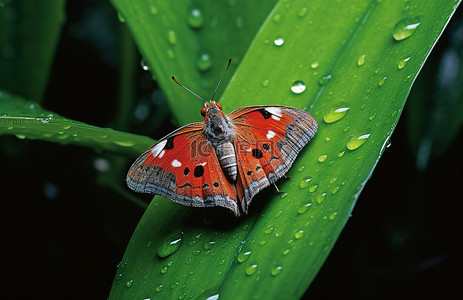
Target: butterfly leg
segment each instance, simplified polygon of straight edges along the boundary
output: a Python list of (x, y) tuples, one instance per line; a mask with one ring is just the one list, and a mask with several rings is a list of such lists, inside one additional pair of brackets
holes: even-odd
[(277, 191), (278, 194), (282, 194), (282, 193), (279, 189), (275, 183), (273, 183), (274, 186)]

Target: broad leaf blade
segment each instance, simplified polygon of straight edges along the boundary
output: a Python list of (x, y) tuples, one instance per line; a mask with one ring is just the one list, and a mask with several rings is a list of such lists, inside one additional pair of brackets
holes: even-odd
[[(240, 106), (255, 104), (286, 104), (308, 109), (319, 122), (319, 131), (299, 158), (289, 174), (292, 180), (279, 182), (283, 195), (274, 197), (271, 190), (264, 191), (252, 202), (250, 215), (238, 220), (231, 219), (219, 209), (213, 210), (188, 209), (169, 203), (164, 198), (154, 197), (134, 234), (119, 268), (110, 298), (147, 298), (156, 296), (174, 298), (205, 298), (216, 295), (223, 299), (300, 297), (319, 270), (349, 217), (356, 200), (380, 157), (397, 122), (409, 91), (415, 77), (458, 3), (454, 1), (439, 2), (419, 1), (410, 9), (401, 1), (353, 1), (337, 3), (320, 1), (281, 1), (258, 33), (222, 98), (225, 112)], [(411, 36), (397, 42), (393, 37), (394, 28), (404, 19), (411, 24), (416, 24), (416, 17), (420, 18), (420, 24)], [(295, 80), (302, 80), (308, 89), (299, 94), (292, 93), (291, 86)], [(178, 247), (172, 247), (180, 238), (184, 242)]]
[(40, 102), (46, 87), (51, 66), (60, 33), (61, 27), (65, 20), (65, 0), (46, 0), (42, 1), (9, 1), (0, 8), (0, 45), (2, 52), (0, 59), (0, 88), (19, 94), (28, 99)]
[[(218, 76), (225, 68), (229, 57), (233, 58), (234, 64), (238, 64), (248, 47), (259, 27), (273, 7), (275, 0), (246, 1), (242, 0), (230, 1), (156, 1), (140, 0), (135, 2), (128, 0), (111, 0), (119, 12), (122, 20), (126, 21), (133, 34), (146, 63), (154, 74), (168, 99), (169, 104), (178, 123), (183, 124), (197, 121), (202, 103), (180, 88), (171, 79), (171, 75), (175, 75), (178, 80), (206, 100), (211, 97), (218, 80)], [(229, 81), (230, 76), (224, 79), (223, 87)]]
[(11, 95), (0, 90), (0, 135), (15, 135), (19, 138), (38, 139), (57, 143), (65, 145), (72, 144), (90, 147), (96, 150), (106, 150), (125, 154), (134, 157), (151, 145), (155, 141), (147, 137), (118, 131), (108, 128), (102, 128), (66, 118), (57, 114), (42, 108), (38, 103), (31, 101), (27, 101), (19, 97)]

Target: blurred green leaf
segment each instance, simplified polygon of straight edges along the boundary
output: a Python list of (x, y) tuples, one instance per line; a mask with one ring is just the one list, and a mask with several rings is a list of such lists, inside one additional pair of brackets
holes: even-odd
[[(267, 18), (240, 64), (223, 95), (221, 101), (226, 112), (238, 107), (254, 104), (285, 104), (306, 109), (319, 121), (319, 132), (301, 154), (289, 174), (291, 180), (278, 182), (283, 194), (277, 197), (269, 188), (254, 199), (249, 216), (236, 219), (222, 209), (191, 209), (180, 206), (160, 197), (154, 198), (136, 229), (118, 269), (110, 295), (110, 299), (141, 299), (159, 296), (166, 298), (232, 299), (267, 298), (299, 298), (318, 272), (351, 214), (354, 204), (385, 148), (398, 120), (413, 82), (429, 53), (460, 1), (372, 1), (356, 0), (345, 2), (309, 1), (285, 1), (281, 0)], [(140, 1), (135, 5), (122, 1), (113, 1), (127, 22), (147, 59), (149, 51), (154, 53), (148, 60), (158, 75), (183, 69), (182, 77), (197, 76), (194, 66), (188, 69), (177, 57), (188, 51), (179, 42), (174, 61), (178, 66), (166, 65), (174, 43), (169, 43), (169, 27), (186, 18), (172, 13), (169, 2), (163, 2), (151, 10), (148, 1)], [(176, 32), (177, 41), (193, 40), (197, 33), (187, 30)], [(146, 43), (158, 29), (152, 19), (162, 18), (164, 34)], [(186, 110), (177, 116), (183, 124), (192, 118)], [(213, 18), (204, 6), (205, 23)], [(173, 92), (166, 92), (172, 104)], [(214, 69), (216, 79), (222, 72)], [(170, 89), (167, 84), (160, 81), (162, 87)], [(150, 11), (157, 12), (149, 19)], [(299, 89), (290, 89), (299, 83)]]
[[(235, 67), (248, 48), (258, 29), (274, 5), (275, 0), (245, 1), (241, 0), (223, 1), (191, 1), (187, 0), (173, 1), (160, 1), (156, 2), (145, 0), (135, 2), (127, 0), (111, 0), (119, 12), (120, 20), (126, 22), (129, 27), (134, 34), (134, 38), (143, 56), (143, 62), (156, 76), (158, 82), (168, 99), (169, 105), (178, 123), (185, 124), (197, 120), (202, 103), (180, 88), (171, 79), (171, 75), (175, 75), (178, 80), (205, 99), (211, 97), (218, 80), (217, 74), (221, 73), (225, 67), (229, 57), (233, 58)], [(229, 80), (230, 76), (224, 80), (223, 87)], [(192, 114), (192, 110), (199, 112)]]
[(463, 74), (461, 66), (461, 62), (463, 58), (463, 38), (461, 35), (463, 28), (463, 24), (459, 24), (450, 29), (452, 33), (450, 37), (449, 45), (439, 61), (434, 61), (427, 63), (410, 96), (408, 110), (408, 129), (410, 137), (410, 141), (416, 154), (416, 164), (418, 169), (424, 170), (431, 159), (442, 154), (449, 146), (456, 136), (463, 124)]
[(28, 99), (40, 102), (47, 86), (49, 73), (52, 64), (62, 25), (65, 20), (65, 0), (44, 0), (38, 1), (27, 0), (23, 1), (9, 1), (0, 6), (0, 48), (3, 52), (0, 56), (0, 88), (7, 90), (12, 93), (20, 95)]
[(83, 146), (90, 147), (96, 150), (106, 150), (124, 154), (133, 157), (142, 152), (154, 142), (151, 138), (118, 131), (108, 128), (103, 128), (68, 119), (57, 114), (44, 109), (37, 103), (32, 101), (27, 101), (19, 97), (11, 95), (0, 90), (0, 135), (5, 134), (15, 135), (19, 138), (38, 139), (57, 143), (65, 145), (72, 144)]

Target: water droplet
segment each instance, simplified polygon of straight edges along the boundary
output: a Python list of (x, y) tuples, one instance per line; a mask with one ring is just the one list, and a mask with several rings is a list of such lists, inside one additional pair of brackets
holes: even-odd
[(166, 266), (161, 269), (161, 273), (163, 274), (167, 273), (168, 267)]
[(281, 19), (281, 18), (280, 14), (276, 14), (272, 17), (272, 21), (275, 23), (278, 23)]
[(156, 292), (158, 292), (158, 293), (162, 291), (162, 289), (163, 285), (160, 285), (155, 288)]
[(327, 123), (332, 123), (337, 121), (343, 118), (347, 113), (350, 108), (347, 105), (343, 104), (341, 105), (339, 105), (331, 109), (324, 115), (323, 120)]
[(402, 60), (398, 63), (398, 68), (399, 70), (404, 68), (409, 60), (411, 59), (411, 57), (407, 57), (409, 58), (406, 58)]
[(148, 248), (150, 248), (152, 246), (152, 242), (151, 241), (147, 243), (146, 246)]
[(378, 83), (378, 84), (380, 87), (384, 85), (382, 84), (384, 84), (386, 79), (388, 78), (386, 77), (382, 78)]
[(254, 274), (255, 274), (255, 273), (257, 270), (257, 265), (255, 264), (250, 266), (246, 269), (246, 274), (250, 276)]
[(300, 165), (302, 166), (299, 166), (298, 170), (299, 172), (303, 172), (305, 169), (305, 165)]
[(325, 140), (327, 142), (331, 141), (331, 138), (330, 137), (326, 137)]
[(299, 208), (298, 212), (299, 214), (303, 214), (308, 211), (312, 204), (310, 203), (306, 203), (306, 204)]
[(175, 58), (175, 55), (172, 49), (167, 49), (167, 56), (171, 59)]
[(251, 251), (245, 251), (247, 252), (241, 251), (238, 255), (237, 259), (240, 263), (244, 262), (249, 259), (250, 254), (251, 256)]
[(175, 45), (177, 41), (177, 39), (175, 31), (171, 30), (169, 30), (167, 34), (167, 37), (168, 41), (171, 45)]
[(210, 250), (214, 247), (215, 243), (214, 241), (210, 241), (210, 242), (204, 244), (204, 249), (206, 250)]
[(314, 192), (315, 192), (318, 187), (318, 185), (313, 185), (309, 188), (309, 192), (313, 193)]
[(336, 187), (335, 187), (331, 190), (331, 194), (336, 194), (339, 190), (340, 187), (338, 186)]
[(330, 182), (331, 184), (335, 182), (336, 180), (337, 182), (337, 178), (335, 177), (331, 179)]
[(311, 183), (309, 182), (313, 179), (309, 176), (304, 177), (301, 181), (300, 180), (299, 186), (304, 189), (305, 187), (306, 189), (309, 185)]
[(321, 155), (318, 159), (319, 162), (323, 162), (326, 161), (326, 160), (328, 156), (325, 154), (326, 155)]
[(144, 60), (142, 59), (140, 62), (140, 64), (143, 70), (146, 71), (150, 70), (149, 66), (148, 66)]
[(125, 23), (126, 21), (126, 20), (122, 13), (120, 12), (118, 12), (117, 15), (118, 19), (120, 22)]
[(324, 75), (326, 76), (322, 76), (318, 81), (319, 85), (322, 86), (326, 85), (331, 79), (333, 77), (330, 75)]
[(282, 270), (282, 266), (278, 266), (276, 267), (271, 270), (271, 275), (274, 276), (278, 276), (276, 275), (280, 274), (281, 270)]
[(159, 248), (157, 253), (159, 257), (163, 258), (171, 255), (177, 251), (183, 243), (182, 234), (181, 232), (173, 232), (162, 242), (160, 247)]
[(268, 87), (269, 83), (269, 80), (267, 79), (262, 81), (262, 86), (264, 87)]
[(204, 19), (202, 13), (199, 9), (192, 9), (190, 12), (190, 13), (187, 18), (187, 22), (190, 27), (194, 29), (198, 29), (201, 28), (204, 22)]
[(283, 255), (285, 255), (289, 254), (290, 250), (291, 249), (288, 249), (283, 251)]
[(238, 29), (242, 29), (244, 26), (244, 22), (242, 17), (240, 16), (238, 16), (235, 21), (235, 27)]
[(416, 30), (420, 24), (420, 19), (419, 17), (416, 17), (412, 18), (407, 18), (403, 19), (396, 24), (393, 30), (393, 38), (397, 41), (401, 41), (408, 38), (415, 33)]
[(131, 288), (133, 284), (133, 280), (128, 281), (126, 282), (126, 286), (127, 288)]
[(199, 56), (199, 57), (196, 64), (199, 71), (204, 72), (208, 71), (211, 68), (212, 64), (211, 59), (209, 55), (205, 53), (204, 53)]
[(347, 148), (350, 150), (355, 150), (362, 146), (370, 136), (370, 134), (365, 134), (361, 135), (357, 134), (352, 134), (354, 135), (351, 135), (346, 144)]
[(315, 69), (319, 67), (319, 63), (320, 62), (316, 61), (312, 63), (311, 66), (312, 69)]
[(273, 226), (268, 227), (267, 229), (265, 229), (264, 233), (267, 234), (268, 234), (272, 233), (274, 229)]
[(367, 54), (363, 54), (363, 55), (359, 57), (357, 62), (358, 66), (361, 66), (365, 63), (366, 55)]
[(274, 40), (274, 45), (278, 46), (282, 46), (284, 43), (284, 39), (281, 37), (279, 37)]
[(304, 82), (300, 80), (295, 80), (297, 81), (294, 81), (291, 87), (291, 91), (296, 94), (300, 94), (304, 92), (306, 90), (306, 86)]
[(287, 197), (288, 193), (283, 193), (281, 196), (282, 199), (286, 197)]
[(304, 234), (304, 231), (303, 230), (299, 230), (299, 231), (295, 233), (295, 238), (298, 239), (302, 238)]
[(307, 12), (307, 8), (305, 7), (304, 7), (300, 9), (298, 13), (299, 18), (300, 17), (302, 17), (306, 16)]
[(329, 217), (329, 220), (334, 220), (336, 218), (337, 214), (337, 212), (332, 213)]
[(279, 211), (275, 214), (276, 219), (277, 218), (280, 217), (283, 213), (283, 211), (281, 210)]
[(369, 117), (369, 119), (370, 121), (374, 119), (376, 117), (376, 113), (372, 115)]
[(324, 201), (326, 197), (326, 193), (323, 193), (317, 197), (317, 202), (320, 204)]

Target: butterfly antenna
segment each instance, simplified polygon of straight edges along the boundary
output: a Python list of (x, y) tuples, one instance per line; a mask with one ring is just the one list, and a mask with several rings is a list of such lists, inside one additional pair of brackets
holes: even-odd
[(227, 66), (223, 74), (218, 83), (212, 96), (211, 101), (213, 100), (220, 85), (226, 73), (230, 66), (231, 62), (231, 58), (229, 58), (229, 61)]
[(201, 97), (192, 91), (188, 88), (183, 85), (176, 80), (174, 76), (172, 76), (173, 81), (182, 87), (195, 96), (204, 102), (205, 102)]

